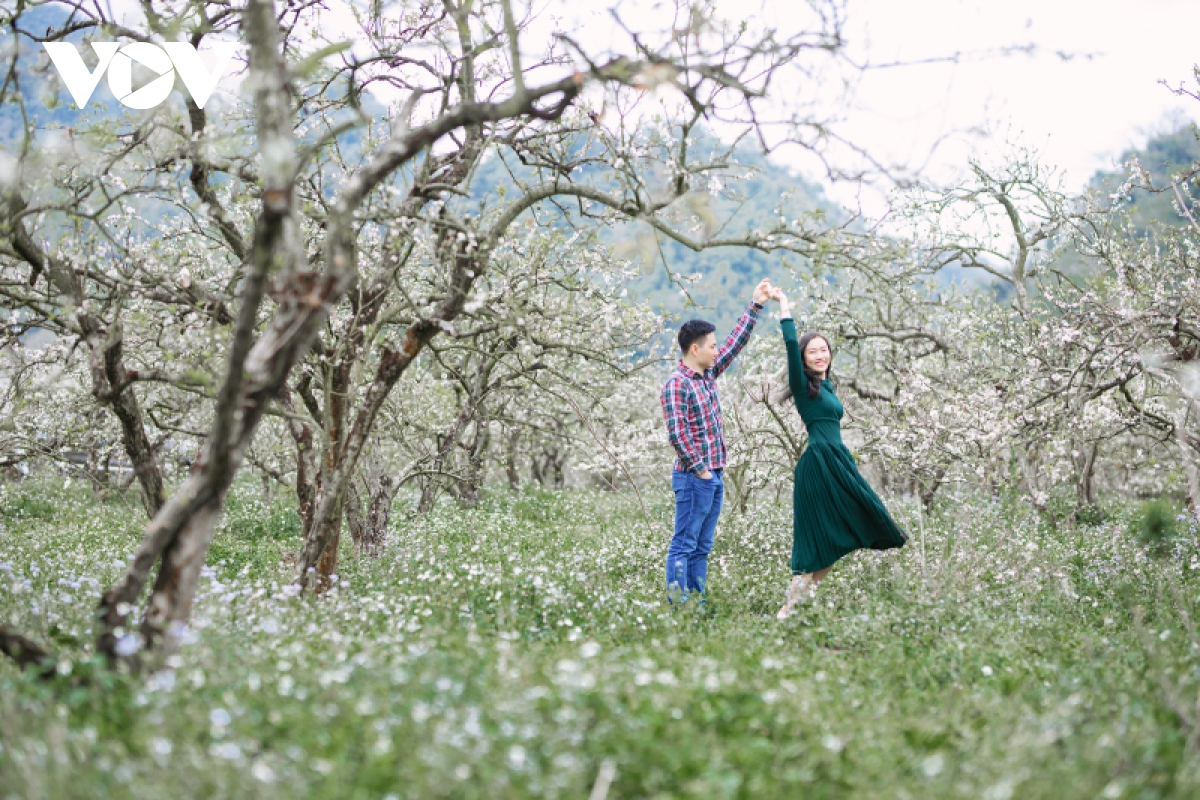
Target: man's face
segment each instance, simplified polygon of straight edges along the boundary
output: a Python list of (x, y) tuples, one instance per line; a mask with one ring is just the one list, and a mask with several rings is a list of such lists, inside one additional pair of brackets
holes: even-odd
[(694, 363), (702, 370), (711, 369), (715, 364), (719, 351), (714, 333), (709, 333), (702, 339), (692, 344), (690, 350)]

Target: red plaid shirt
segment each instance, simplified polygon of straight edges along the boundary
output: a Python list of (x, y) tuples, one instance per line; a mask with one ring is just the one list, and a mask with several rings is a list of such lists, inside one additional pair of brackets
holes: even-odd
[(715, 364), (703, 374), (696, 372), (680, 361), (662, 389), (661, 398), (669, 439), (677, 454), (675, 469), (700, 474), (707, 470), (723, 469), (726, 462), (726, 454), (716, 380), (731, 364), (733, 360), (749, 341), (761, 308), (752, 303), (720, 348)]

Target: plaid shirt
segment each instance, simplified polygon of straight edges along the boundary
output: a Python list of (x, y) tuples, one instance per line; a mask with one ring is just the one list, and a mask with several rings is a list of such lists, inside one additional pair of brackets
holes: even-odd
[(730, 366), (733, 360), (749, 341), (761, 307), (752, 303), (720, 348), (715, 364), (701, 375), (680, 361), (662, 389), (661, 398), (669, 439), (677, 454), (675, 469), (700, 474), (707, 470), (723, 469), (726, 462), (726, 451), (723, 436), (721, 413), (717, 393), (716, 379)]

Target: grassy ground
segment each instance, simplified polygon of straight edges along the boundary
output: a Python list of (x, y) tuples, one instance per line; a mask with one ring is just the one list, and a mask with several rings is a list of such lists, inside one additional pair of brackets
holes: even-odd
[[(285, 498), (264, 509), (248, 487), (234, 498), (210, 558), (188, 645), (148, 682), (99, 673), (88, 688), (42, 684), (0, 663), (0, 798), (139, 797), (517, 798), (521, 797), (1090, 798), (1200, 797), (1200, 774), (1188, 715), (1200, 714), (1200, 652), (1185, 623), (1200, 603), (1198, 531), (1154, 557), (1133, 537), (1128, 513), (1116, 507), (1099, 526), (1054, 529), (1014, 504), (959, 497), (928, 517), (900, 502), (892, 506), (914, 541), (900, 552), (856, 554), (840, 562), (823, 586), (821, 603), (784, 624), (773, 619), (785, 587), (790, 509), (773, 507), (722, 519), (710, 572), (710, 600), (705, 610), (665, 608), (659, 586), (671, 498), (655, 497), (650, 526), (630, 498), (582, 492), (490, 496), (482, 508), (409, 519), (399, 508), (393, 538), (380, 558), (358, 559), (347, 551), (337, 590), (319, 600), (292, 597), (284, 556), (298, 546), (296, 519)], [(124, 504), (96, 505), (82, 488), (25, 484), (0, 488), (0, 616), (62, 649), (62, 671), (86, 669), (92, 611), (100, 590), (119, 574), (137, 539), (138, 514)]]

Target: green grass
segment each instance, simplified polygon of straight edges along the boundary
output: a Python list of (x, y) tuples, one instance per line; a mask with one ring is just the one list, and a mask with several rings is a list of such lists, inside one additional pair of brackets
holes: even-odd
[(1197, 529), (1181, 521), (1169, 545), (1150, 551), (1138, 538), (1137, 510), (1106, 504), (1098, 527), (1050, 526), (1015, 504), (968, 496), (950, 499), (931, 516), (899, 501), (891, 506), (914, 540), (900, 552), (855, 554), (839, 563), (821, 589), (821, 602), (785, 624), (774, 619), (787, 579), (791, 509), (770, 506), (723, 518), (710, 568), (710, 600), (705, 610), (665, 608), (659, 584), (671, 508), (667, 494), (652, 496), (648, 523), (632, 497), (588, 492), (493, 494), (476, 510), (443, 509), (419, 518), (398, 504), (391, 539), (380, 558), (357, 558), (347, 549), (337, 589), (322, 599), (292, 597), (285, 556), (299, 545), (298, 520), (286, 497), (264, 509), (250, 485), (236, 489), (206, 569), (188, 643), (171, 661), (173, 667), (142, 681), (90, 669), (91, 610), (137, 544), (138, 510), (121, 503), (96, 505), (82, 486), (0, 485), (0, 617), (60, 649), (63, 670), (93, 675), (87, 687), (41, 683), (0, 663), (0, 798), (121, 797), (439, 798), (588, 797), (604, 764), (615, 771), (608, 797), (1155, 798), (1200, 796), (1200, 770), (1188, 739), (1200, 689), (1200, 649), (1186, 629), (1200, 601)]

